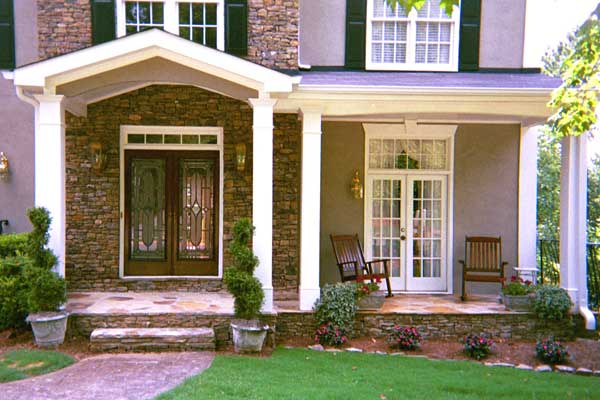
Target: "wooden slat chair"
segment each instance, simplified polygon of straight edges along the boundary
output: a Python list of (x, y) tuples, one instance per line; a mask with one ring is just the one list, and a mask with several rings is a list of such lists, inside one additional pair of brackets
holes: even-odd
[(466, 282), (486, 282), (499, 283), (504, 287), (504, 267), (509, 263), (502, 261), (502, 244), (501, 237), (471, 237), (467, 236), (465, 239), (465, 259), (458, 262), (462, 265), (462, 294), (461, 298), (463, 301), (467, 299), (466, 286)]
[(358, 235), (330, 235), (342, 282), (352, 281), (356, 281), (359, 276), (364, 280), (371, 280), (371, 283), (377, 279), (385, 279), (387, 287), (388, 297), (392, 297), (391, 287), (389, 275), (389, 259), (380, 259), (366, 262), (359, 242)]

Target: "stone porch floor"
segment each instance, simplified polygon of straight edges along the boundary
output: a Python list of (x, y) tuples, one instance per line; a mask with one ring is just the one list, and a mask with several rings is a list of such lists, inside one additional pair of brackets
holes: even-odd
[[(233, 298), (227, 293), (137, 292), (116, 293), (112, 292), (73, 292), (68, 294), (67, 311), (74, 314), (93, 315), (122, 314), (145, 314), (188, 313), (208, 315), (233, 315)], [(450, 295), (431, 295), (397, 294), (392, 298), (388, 298), (378, 314), (500, 314), (513, 313), (506, 310), (503, 305), (498, 303), (497, 296), (471, 296), (468, 302), (463, 302), (457, 297)], [(298, 312), (298, 302), (275, 302), (275, 312)]]

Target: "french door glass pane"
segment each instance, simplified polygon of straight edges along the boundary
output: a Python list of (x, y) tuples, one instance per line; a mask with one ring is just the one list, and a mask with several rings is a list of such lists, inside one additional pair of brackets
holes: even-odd
[(436, 278), (441, 276), (442, 212), (442, 182), (438, 179), (419, 179), (413, 181), (412, 185), (413, 199), (413, 237), (412, 241), (413, 251), (413, 277)]
[(131, 164), (131, 196), (130, 217), (131, 221), (130, 244), (130, 259), (135, 260), (161, 260), (165, 259), (166, 233), (165, 175), (165, 161), (161, 159), (132, 159)]
[(391, 275), (394, 277), (399, 277), (401, 268), (401, 229), (402, 225), (401, 216), (401, 210), (403, 206), (402, 191), (402, 181), (397, 179), (373, 179), (371, 204), (372, 208), (371, 229), (372, 227), (372, 240), (371, 245), (373, 258), (378, 259), (391, 259)]
[(211, 259), (213, 255), (214, 221), (214, 162), (209, 160), (180, 160), (180, 188), (181, 198), (179, 208), (179, 214), (178, 259), (183, 260)]

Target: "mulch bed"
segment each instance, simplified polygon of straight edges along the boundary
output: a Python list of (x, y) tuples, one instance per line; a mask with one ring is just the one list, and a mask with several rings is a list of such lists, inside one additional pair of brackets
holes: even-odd
[[(499, 362), (535, 366), (545, 364), (535, 357), (535, 342), (529, 341), (518, 341), (497, 339), (492, 349), (492, 354), (482, 361), (489, 362)], [(567, 347), (570, 356), (565, 364), (578, 368), (586, 368), (594, 370), (600, 370), (600, 341), (588, 339), (577, 339), (576, 341), (562, 343)], [(463, 344), (457, 340), (448, 340), (424, 339), (419, 349), (412, 351), (401, 351), (408, 355), (419, 355), (437, 359), (471, 360), (463, 351)], [(352, 339), (348, 345), (343, 347), (355, 347), (367, 352), (381, 351), (386, 352), (399, 352), (390, 348), (384, 338), (377, 338), (362, 337)], [(315, 343), (310, 338), (293, 338), (281, 344), (285, 346), (304, 347)]]
[[(534, 366), (544, 364), (535, 357), (535, 342), (496, 339), (493, 348), (493, 353), (483, 361), (490, 362), (501, 362)], [(565, 364), (578, 368), (586, 368), (594, 370), (600, 370), (600, 341), (589, 339), (579, 339), (565, 343), (570, 355)], [(470, 358), (464, 354), (462, 342), (455, 340), (447, 340), (425, 339), (418, 350), (402, 352), (408, 355), (419, 355), (437, 359), (469, 360)], [(31, 332), (27, 331), (8, 332), (3, 330), (0, 334), (0, 354), (10, 350), (21, 349), (36, 349)], [(89, 339), (81, 337), (68, 337), (63, 344), (52, 349), (71, 355), (78, 360), (99, 354), (90, 350)], [(359, 348), (366, 352), (398, 352), (389, 347), (385, 338), (378, 338), (362, 337), (353, 339), (346, 347), (352, 347)], [(305, 347), (315, 343), (310, 338), (296, 337), (276, 343), (280, 346)], [(233, 347), (229, 346), (223, 349), (219, 350), (219, 354), (233, 354)], [(269, 356), (272, 349), (265, 348), (260, 356)]]

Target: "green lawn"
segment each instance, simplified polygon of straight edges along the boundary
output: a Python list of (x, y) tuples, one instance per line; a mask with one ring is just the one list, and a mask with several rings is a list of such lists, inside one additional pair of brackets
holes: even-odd
[(16, 350), (0, 355), (0, 383), (22, 379), (32, 376), (48, 373), (66, 367), (76, 361), (70, 356), (59, 352), (35, 350)]
[(429, 360), (420, 358), (369, 354), (315, 352), (301, 349), (277, 349), (270, 358), (230, 356), (217, 356), (210, 368), (200, 375), (190, 378), (174, 389), (161, 395), (158, 399), (367, 399), (524, 399), (600, 399), (600, 378), (547, 373), (537, 373), (499, 367), (487, 367), (474, 362)]

